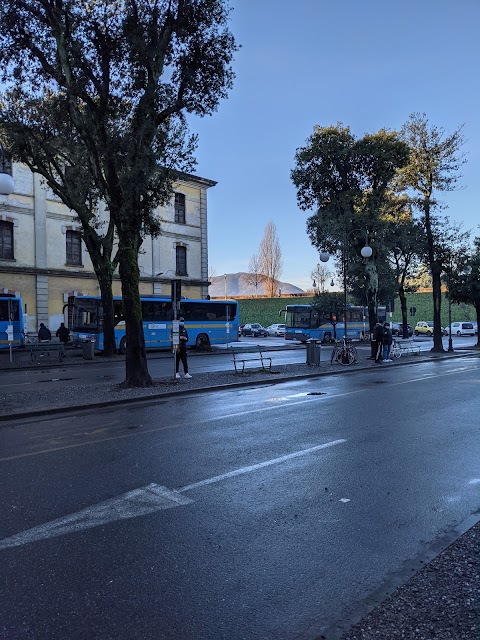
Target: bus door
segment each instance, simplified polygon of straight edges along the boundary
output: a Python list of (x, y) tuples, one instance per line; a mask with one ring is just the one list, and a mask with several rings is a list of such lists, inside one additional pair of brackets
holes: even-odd
[(142, 311), (144, 334), (145, 344), (148, 349), (168, 348), (171, 343), (171, 339), (170, 335), (171, 329), (171, 320), (173, 316), (171, 301), (167, 300), (142, 300)]
[(8, 327), (13, 326), (13, 346), (19, 346), (23, 345), (23, 311), (20, 299), (4, 298), (0, 300), (0, 348), (8, 348), (9, 344), (8, 339)]

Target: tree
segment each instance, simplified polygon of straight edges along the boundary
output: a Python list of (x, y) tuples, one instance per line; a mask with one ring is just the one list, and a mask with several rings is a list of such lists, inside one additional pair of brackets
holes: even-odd
[(313, 287), (314, 291), (317, 296), (321, 293), (325, 293), (325, 284), (332, 274), (331, 273), (326, 266), (319, 263), (317, 263), (315, 270), (311, 272), (312, 282), (313, 280)]
[[(447, 281), (449, 289), (448, 294), (451, 301), (455, 303), (472, 305), (475, 307), (477, 327), (480, 321), (480, 237), (475, 237), (473, 243), (473, 248), (457, 252), (451, 256), (451, 260), (447, 263)], [(480, 348), (480, 337), (478, 337), (476, 346)]]
[(441, 329), (441, 276), (444, 266), (445, 253), (439, 250), (437, 239), (441, 234), (443, 221), (436, 212), (441, 206), (434, 196), (435, 192), (446, 192), (454, 190), (460, 177), (459, 168), (465, 161), (463, 156), (459, 151), (464, 142), (461, 127), (448, 136), (443, 129), (430, 124), (425, 114), (413, 113), (401, 131), (401, 137), (410, 149), (410, 161), (399, 173), (399, 185), (414, 193), (411, 201), (416, 210), (420, 213), (420, 220), (425, 232), (427, 261), (431, 274), (432, 282), (434, 335), (433, 352), (443, 352)]
[(186, 112), (203, 116), (213, 113), (232, 85), (233, 73), (230, 66), (236, 45), (227, 25), (229, 12), (225, 0), (79, 0), (4, 0), (1, 11), (0, 57), (6, 89), (3, 94), (2, 119), (7, 119), (35, 107), (47, 109), (51, 99), (61, 105), (72, 132), (71, 142), (80, 141), (89, 178), (108, 208), (118, 239), (118, 259), (126, 327), (127, 352), (125, 386), (145, 386), (153, 384), (147, 366), (139, 292), (138, 254), (144, 234), (157, 234), (160, 226), (154, 211), (170, 197), (174, 180), (183, 172), (191, 170), (196, 139), (189, 135), (185, 122)]
[(249, 271), (246, 275), (245, 278), (248, 284), (255, 287), (255, 296), (258, 296), (257, 290), (259, 285), (263, 283), (265, 279), (264, 275), (261, 272), (262, 266), (259, 254), (255, 254), (250, 258), (249, 267)]
[(274, 297), (277, 293), (277, 283), (280, 277), (282, 269), (282, 256), (275, 223), (271, 221), (266, 226), (263, 238), (260, 245), (259, 255), (259, 259), (261, 267), (261, 274), (263, 275), (267, 297)]
[(377, 298), (379, 287), (378, 266), (385, 263), (382, 242), (374, 242), (372, 258), (361, 261), (358, 257), (366, 239), (381, 239), (384, 225), (380, 215), (389, 189), (397, 169), (405, 164), (408, 158), (408, 146), (399, 140), (396, 133), (383, 130), (357, 140), (348, 128), (339, 123), (335, 126), (322, 127), (316, 126), (305, 147), (298, 149), (295, 156), (295, 167), (291, 173), (292, 180), (297, 189), (297, 201), (301, 210), (315, 209), (315, 213), (307, 220), (307, 231), (313, 245), (320, 250), (326, 250), (340, 257), (344, 269), (347, 265), (346, 248), (348, 252), (348, 279), (352, 278), (355, 264), (359, 265), (356, 281), (361, 277), (369, 311), (369, 323), (372, 330), (376, 319)]

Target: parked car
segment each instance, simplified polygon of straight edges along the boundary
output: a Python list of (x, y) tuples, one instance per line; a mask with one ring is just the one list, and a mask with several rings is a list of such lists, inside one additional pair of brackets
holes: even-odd
[[(422, 321), (417, 323), (414, 330), (415, 336), (423, 335), (429, 337), (433, 336), (434, 327), (434, 323), (431, 321)], [(443, 327), (441, 327), (441, 335), (443, 336), (447, 335), (447, 330)]]
[(273, 324), (266, 328), (269, 336), (284, 336), (285, 334), (285, 324)]
[[(391, 323), (391, 328), (393, 337), (394, 336), (398, 336), (402, 337), (403, 335), (403, 323)], [(407, 322), (407, 334), (410, 338), (413, 334), (413, 327), (409, 324)]]
[(472, 322), (454, 322), (447, 328), (447, 332), (452, 335), (461, 336), (475, 336), (475, 330), (474, 326)]
[(251, 335), (251, 336), (255, 337), (259, 336), (268, 337), (268, 331), (261, 325), (257, 323), (248, 323), (243, 326), (241, 334), (243, 336), (247, 336)]

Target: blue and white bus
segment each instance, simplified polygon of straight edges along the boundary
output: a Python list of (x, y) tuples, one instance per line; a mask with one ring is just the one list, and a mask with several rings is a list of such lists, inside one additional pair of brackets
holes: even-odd
[[(188, 346), (200, 349), (237, 340), (239, 320), (238, 302), (234, 300), (200, 300), (181, 298), (178, 317), (184, 317), (189, 337)], [(90, 340), (95, 342), (95, 350), (103, 351), (103, 311), (100, 297), (79, 296), (69, 297), (68, 308), (68, 325), (74, 343), (81, 343)], [(146, 349), (155, 349), (170, 348), (173, 313), (172, 303), (170, 297), (141, 297), (144, 334)], [(121, 354), (126, 352), (125, 324), (122, 298), (114, 297), (115, 337), (116, 347)]]
[[(286, 305), (286, 320), (285, 339), (305, 342), (311, 338), (320, 340), (324, 342), (330, 342), (333, 338), (342, 339), (345, 334), (344, 317), (339, 317), (335, 326), (331, 322), (330, 314), (322, 317), (316, 307), (312, 305)], [(346, 313), (348, 337), (352, 339), (369, 340), (368, 307), (348, 305)], [(378, 321), (383, 323), (386, 319), (386, 307), (377, 307)]]
[(12, 347), (24, 347), (25, 320), (24, 316), (22, 299), (17, 297), (9, 296), (0, 296), (0, 349), (4, 349), (9, 348), (9, 343), (7, 329), (9, 325), (13, 325), (13, 340), (11, 341)]

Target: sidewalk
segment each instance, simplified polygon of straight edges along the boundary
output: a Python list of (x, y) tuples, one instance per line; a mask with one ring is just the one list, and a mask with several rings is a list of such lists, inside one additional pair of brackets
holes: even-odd
[[(358, 605), (357, 612), (343, 612), (344, 621), (315, 639), (317, 640), (480, 640), (480, 511), (447, 538), (441, 540), (428, 558), (410, 569), (411, 578), (403, 573), (388, 594), (384, 589)], [(195, 355), (190, 360), (193, 377), (189, 380), (166, 378), (156, 379), (153, 387), (146, 389), (120, 389), (118, 385), (106, 382), (93, 387), (74, 387), (53, 398), (51, 393), (39, 392), (8, 394), (0, 394), (0, 428), (7, 426), (12, 418), (26, 418), (71, 410), (89, 409), (142, 401), (153, 401), (180, 393), (187, 394), (212, 392), (212, 390), (281, 382), (297, 378), (344, 374), (354, 374), (358, 370), (408, 365), (436, 359), (457, 358), (480, 355), (479, 351), (470, 349), (452, 354), (435, 354), (424, 352), (417, 356), (403, 357), (391, 364), (377, 365), (364, 358), (357, 364), (345, 367), (321, 361), (320, 368), (299, 364), (275, 366), (275, 358), (272, 354), (272, 372), (248, 370), (244, 375), (235, 374), (233, 370), (195, 374)], [(2, 354), (0, 364), (4, 369), (30, 369), (39, 365), (29, 362), (30, 353), (16, 354), (15, 362), (5, 368), (6, 354)], [(106, 367), (111, 360), (96, 356), (93, 361), (82, 361), (80, 350), (78, 355), (69, 353), (64, 363), (88, 366), (90, 362), (105, 362)], [(42, 362), (41, 370), (46, 374), (60, 365), (57, 361)], [(148, 357), (172, 357), (163, 352)]]

